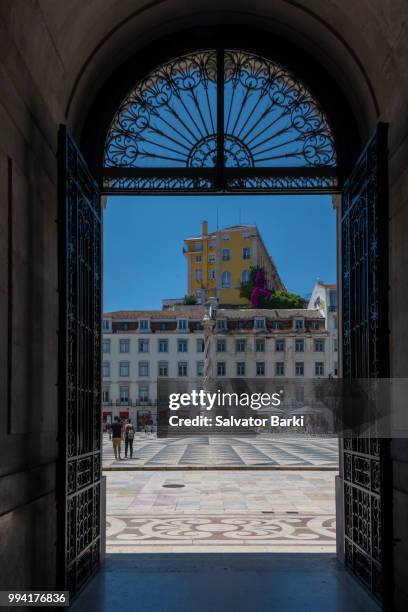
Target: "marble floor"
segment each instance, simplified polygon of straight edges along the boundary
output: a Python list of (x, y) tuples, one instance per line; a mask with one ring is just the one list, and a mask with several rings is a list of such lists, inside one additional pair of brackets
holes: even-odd
[(335, 511), (334, 488), (336, 471), (311, 471), (232, 470), (224, 471), (200, 470), (172, 471), (121, 471), (107, 472), (107, 549), (108, 553), (135, 552), (288, 552), (335, 552)]
[[(112, 444), (107, 434), (104, 434), (103, 449), (103, 469), (139, 469), (143, 468), (158, 469), (175, 467), (184, 468), (215, 467), (257, 468), (268, 467), (306, 468), (315, 467), (332, 469), (338, 467), (338, 442), (336, 438), (329, 438), (294, 436), (288, 437), (266, 434), (239, 437), (235, 436), (210, 436), (204, 435), (178, 438), (157, 438), (152, 434), (137, 433), (134, 441), (133, 457), (116, 461), (113, 453)], [(124, 447), (121, 454), (124, 458)]]

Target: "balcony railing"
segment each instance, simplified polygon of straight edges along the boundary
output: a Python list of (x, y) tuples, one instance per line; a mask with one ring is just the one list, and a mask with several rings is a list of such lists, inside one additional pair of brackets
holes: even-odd
[(150, 400), (152, 399), (142, 400), (143, 399), (133, 400), (130, 399), (126, 400), (114, 400), (102, 401), (103, 407), (114, 407), (112, 406), (121, 407), (140, 407), (153, 406), (157, 406), (157, 400)]

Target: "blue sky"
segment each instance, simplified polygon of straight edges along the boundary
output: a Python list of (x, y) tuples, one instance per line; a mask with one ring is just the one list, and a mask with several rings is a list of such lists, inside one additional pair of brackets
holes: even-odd
[(289, 290), (305, 296), (310, 293), (317, 278), (334, 283), (336, 272), (335, 218), (330, 196), (144, 196), (110, 197), (104, 215), (104, 310), (139, 309), (161, 308), (161, 298), (182, 297), (187, 291), (186, 262), (182, 252), (184, 237), (200, 234), (202, 220), (208, 219), (210, 232), (217, 228), (217, 215), (219, 228), (240, 223), (257, 225), (267, 248), (273, 257), (282, 279)]

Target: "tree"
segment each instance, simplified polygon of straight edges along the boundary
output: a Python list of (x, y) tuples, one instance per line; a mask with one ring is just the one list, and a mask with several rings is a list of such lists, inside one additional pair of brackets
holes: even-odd
[(247, 299), (251, 304), (251, 308), (287, 309), (301, 309), (306, 308), (307, 302), (300, 295), (286, 291), (271, 291), (266, 288), (266, 284), (264, 270), (258, 266), (251, 268), (249, 282), (241, 283), (240, 290), (240, 296)]
[(197, 300), (196, 296), (192, 295), (187, 295), (187, 293), (184, 297), (183, 302), (184, 305), (195, 305), (197, 304)]

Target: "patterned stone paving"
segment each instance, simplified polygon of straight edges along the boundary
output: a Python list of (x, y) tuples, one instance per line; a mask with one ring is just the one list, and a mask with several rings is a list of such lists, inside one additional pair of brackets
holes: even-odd
[(334, 472), (304, 471), (198, 471), (167, 471), (107, 472), (107, 552), (231, 552), (335, 552), (335, 535)]
[[(267, 434), (241, 437), (227, 436), (202, 436), (179, 438), (166, 438), (158, 439), (154, 436), (147, 437), (138, 433), (134, 441), (133, 459), (115, 461), (111, 442), (106, 434), (104, 434), (103, 454), (103, 469), (190, 467), (275, 467), (317, 467), (338, 469), (338, 441), (334, 438), (325, 438), (286, 437)], [(123, 447), (121, 456), (125, 456)]]

